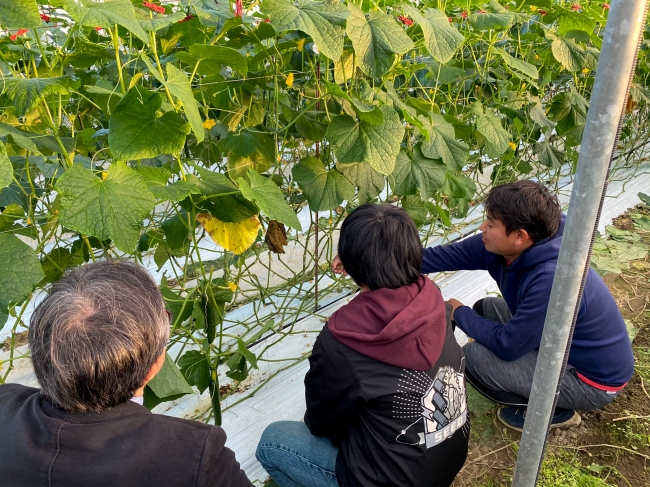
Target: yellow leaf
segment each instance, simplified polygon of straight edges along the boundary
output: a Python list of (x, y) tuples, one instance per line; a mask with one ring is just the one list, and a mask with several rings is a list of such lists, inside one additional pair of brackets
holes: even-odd
[(211, 119), (208, 119), (203, 122), (203, 128), (210, 130), (212, 128), (213, 128), (216, 124), (215, 120)]
[(208, 233), (215, 243), (227, 250), (237, 254), (241, 254), (253, 244), (258, 234), (260, 223), (257, 216), (253, 216), (246, 220), (236, 223), (228, 222), (223, 222), (206, 213), (201, 213), (196, 216), (197, 220)]

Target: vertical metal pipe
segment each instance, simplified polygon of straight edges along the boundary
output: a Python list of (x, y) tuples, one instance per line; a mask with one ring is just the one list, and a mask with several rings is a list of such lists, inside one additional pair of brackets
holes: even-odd
[(591, 236), (596, 224), (600, 198), (606, 182), (610, 159), (616, 143), (618, 123), (623, 112), (630, 77), (634, 66), (648, 0), (613, 0), (606, 27), (577, 167), (567, 218), (547, 312), (532, 388), (513, 480), (513, 487), (532, 487), (536, 485), (543, 456), (551, 418), (558, 395), (560, 374), (565, 365), (564, 359), (571, 333), (574, 314), (581, 292), (581, 281), (588, 265)]

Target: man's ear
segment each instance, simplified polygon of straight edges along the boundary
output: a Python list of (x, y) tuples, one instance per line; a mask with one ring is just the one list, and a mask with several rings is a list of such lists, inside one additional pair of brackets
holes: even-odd
[(524, 229), (520, 229), (515, 232), (517, 232), (515, 241), (515, 245), (525, 245), (532, 244), (533, 242), (531, 235)]

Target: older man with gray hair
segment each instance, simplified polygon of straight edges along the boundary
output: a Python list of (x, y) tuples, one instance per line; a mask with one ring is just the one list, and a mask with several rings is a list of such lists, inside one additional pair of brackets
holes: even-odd
[(4, 446), (0, 458), (0, 483), (6, 487), (33, 486), (157, 486), (251, 486), (232, 451), (225, 447), (226, 435), (221, 428), (197, 422), (153, 414), (141, 405), (144, 387), (162, 367), (169, 334), (169, 320), (160, 291), (151, 276), (140, 265), (124, 262), (98, 262), (75, 269), (52, 286), (50, 293), (36, 309), (31, 319), (29, 337), (33, 365), (41, 390), (14, 384), (0, 385), (0, 437)]

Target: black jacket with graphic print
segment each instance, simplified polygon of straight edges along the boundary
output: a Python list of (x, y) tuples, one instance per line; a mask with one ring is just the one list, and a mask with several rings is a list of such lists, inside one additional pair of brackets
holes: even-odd
[[(329, 437), (340, 449), (335, 467), (339, 486), (449, 486), (464, 463), (467, 455), (469, 435), (469, 416), (466, 399), (463, 352), (455, 339), (449, 318), (452, 307), (446, 307), (439, 290), (427, 277), (417, 283), (397, 290), (382, 289), (361, 294), (331, 317), (315, 342), (305, 383), (307, 408), (305, 422), (313, 435)], [(407, 367), (409, 363), (416, 364), (420, 370)], [(437, 345), (431, 342), (432, 337), (436, 337)], [(377, 349), (384, 356), (378, 357)]]

